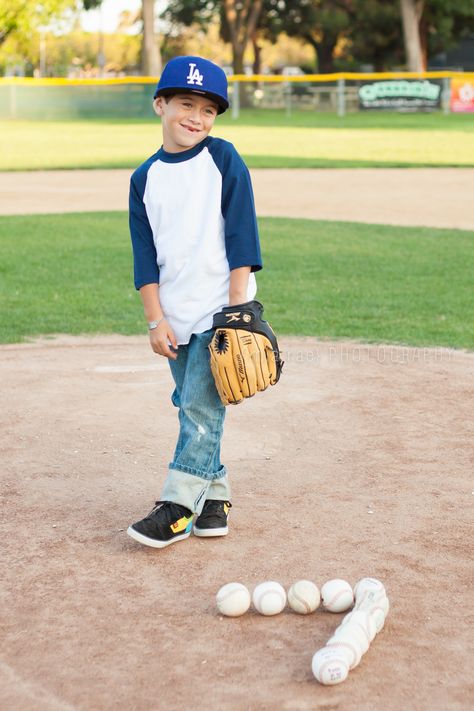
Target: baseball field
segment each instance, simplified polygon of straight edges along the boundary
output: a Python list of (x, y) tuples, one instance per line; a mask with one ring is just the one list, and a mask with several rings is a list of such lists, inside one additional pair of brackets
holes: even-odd
[[(0, 707), (51, 710), (165, 709), (185, 705), (202, 711), (299, 711), (316, 709), (459, 710), (473, 707), (472, 636), (473, 377), (474, 131), (467, 117), (419, 116), (348, 117), (343, 127), (328, 117), (306, 126), (307, 118), (293, 117), (294, 123), (246, 116), (236, 127), (227, 121), (214, 133), (233, 140), (252, 166), (265, 266), (259, 277), (259, 296), (280, 339), (285, 365), (279, 385), (229, 411), (222, 453), (234, 486), (229, 536), (219, 540), (191, 538), (161, 551), (139, 546), (124, 534), (128, 525), (148, 512), (157, 498), (177, 434), (176, 412), (170, 402), (171, 378), (166, 361), (151, 353), (131, 275), (131, 252), (127, 230), (126, 187), (131, 167), (155, 150), (159, 127), (146, 124), (2, 124), (0, 160), (0, 330), (3, 566), (1, 595)], [(384, 627), (346, 682), (336, 687), (321, 687), (311, 673), (311, 659), (343, 617), (321, 609), (305, 617), (286, 609), (273, 618), (251, 610), (237, 620), (220, 616), (214, 595), (225, 582), (240, 581), (251, 589), (264, 580), (277, 580), (286, 588), (303, 577), (319, 584), (338, 576), (353, 583), (368, 575), (383, 580), (392, 606)]]

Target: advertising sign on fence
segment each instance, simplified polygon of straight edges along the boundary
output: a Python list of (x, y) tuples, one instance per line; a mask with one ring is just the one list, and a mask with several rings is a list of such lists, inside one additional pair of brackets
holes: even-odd
[(474, 112), (474, 80), (468, 80), (461, 77), (453, 77), (451, 81), (451, 111), (463, 113), (466, 112)]
[(437, 80), (395, 79), (390, 80), (375, 81), (363, 83), (359, 88), (359, 107), (363, 110), (425, 111), (441, 109), (442, 82)]

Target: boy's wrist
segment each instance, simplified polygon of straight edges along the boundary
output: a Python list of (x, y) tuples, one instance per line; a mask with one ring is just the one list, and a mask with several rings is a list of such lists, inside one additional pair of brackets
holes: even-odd
[(156, 320), (154, 320), (148, 321), (148, 330), (150, 331), (156, 329), (159, 325), (165, 318), (164, 316)]
[(242, 304), (247, 302), (248, 298), (247, 293), (243, 293), (241, 294), (235, 294), (229, 295), (229, 306), (233, 306)]

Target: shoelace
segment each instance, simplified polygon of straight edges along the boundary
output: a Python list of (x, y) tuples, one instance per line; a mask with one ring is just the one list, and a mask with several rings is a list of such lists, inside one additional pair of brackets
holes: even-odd
[(167, 505), (171, 504), (173, 502), (161, 501), (155, 501), (155, 505), (153, 509), (150, 512), (147, 517), (148, 518), (150, 517), (160, 509)]
[(179, 509), (179, 505), (173, 502), (169, 501), (156, 501), (154, 507), (150, 513), (148, 514), (147, 518), (151, 517), (154, 513), (163, 508), (166, 507), (169, 519), (175, 516), (171, 514), (171, 507), (175, 507)]

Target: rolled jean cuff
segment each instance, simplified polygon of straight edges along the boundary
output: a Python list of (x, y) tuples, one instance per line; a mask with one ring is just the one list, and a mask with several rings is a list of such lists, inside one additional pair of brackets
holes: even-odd
[(210, 483), (206, 495), (206, 499), (215, 500), (227, 501), (231, 501), (231, 490), (227, 475), (217, 479), (213, 479)]
[(214, 472), (210, 472), (205, 470), (199, 469), (185, 465), (174, 462), (169, 463), (169, 469), (189, 474), (210, 481), (224, 477), (227, 473), (224, 465), (221, 465), (220, 469)]
[(200, 513), (206, 499), (206, 494), (210, 481), (198, 476), (175, 469), (170, 468), (161, 493), (160, 500), (174, 502), (189, 509), (194, 513)]

